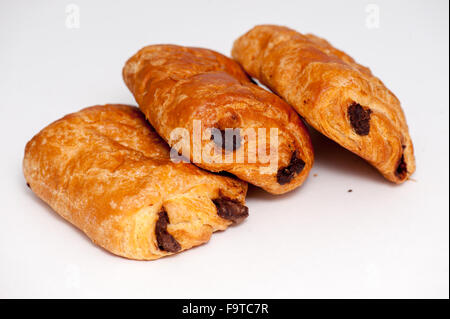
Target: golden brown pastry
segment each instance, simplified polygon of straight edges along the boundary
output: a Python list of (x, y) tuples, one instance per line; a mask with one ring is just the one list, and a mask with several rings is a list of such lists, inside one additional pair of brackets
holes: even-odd
[[(301, 185), (310, 171), (313, 161), (313, 151), (308, 133), (300, 118), (292, 108), (280, 98), (252, 83), (237, 63), (221, 54), (207, 49), (184, 47), (172, 45), (152, 45), (144, 48), (128, 60), (123, 70), (123, 77), (128, 87), (134, 95), (139, 106), (155, 129), (171, 146), (181, 145), (192, 162), (205, 169), (215, 172), (225, 171), (275, 194), (285, 193)], [(186, 129), (189, 141), (180, 141), (170, 136), (178, 128)], [(197, 136), (195, 126), (201, 120), (202, 139), (194, 146), (194, 141)], [(270, 129), (277, 129), (277, 141), (270, 139)], [(226, 137), (227, 129), (234, 129), (236, 135), (230, 139)], [(204, 156), (204, 150), (216, 151), (210, 158)], [(260, 146), (266, 151), (261, 154), (269, 154), (266, 159), (258, 152)], [(216, 130), (217, 135), (207, 134), (208, 130)], [(225, 156), (231, 156), (234, 160), (226, 162)], [(256, 138), (246, 132), (252, 131), (256, 133)], [(258, 129), (263, 129), (266, 135), (259, 134)], [(277, 147), (277, 153), (268, 152)], [(198, 149), (203, 149), (200, 157)], [(245, 159), (238, 162), (237, 158)], [(221, 143), (224, 138), (226, 143)]]
[(357, 63), (348, 55), (332, 46), (325, 40), (309, 34), (304, 35), (285, 27), (270, 25), (262, 25), (255, 27), (235, 41), (232, 51), (232, 55), (252, 77), (256, 78), (282, 97), (298, 111), (310, 125), (336, 142), (365, 159), (380, 171), (386, 179), (396, 183), (404, 182), (415, 170), (415, 162), (412, 143), (404, 115), (399, 101), (369, 69)]
[(107, 105), (90, 107), (64, 117), (45, 128), (26, 145), (23, 167), (24, 175), (30, 188), (59, 214), (84, 232), (96, 244), (115, 254), (132, 259), (145, 260), (157, 259), (207, 242), (214, 231), (226, 229), (229, 225), (247, 217), (248, 209), (244, 206), (247, 184), (236, 179), (206, 172), (189, 163), (174, 164), (169, 157), (169, 148), (147, 123), (143, 115), (137, 108), (123, 105)]

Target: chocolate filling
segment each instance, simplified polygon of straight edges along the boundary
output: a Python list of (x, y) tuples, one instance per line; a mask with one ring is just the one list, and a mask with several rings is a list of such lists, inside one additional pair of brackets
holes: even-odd
[(372, 112), (370, 109), (365, 110), (360, 104), (354, 103), (349, 106), (347, 111), (348, 113), (350, 122), (355, 132), (359, 135), (363, 136), (369, 134), (370, 128), (370, 116)]
[(302, 171), (305, 165), (305, 163), (302, 159), (297, 157), (297, 153), (295, 150), (291, 157), (290, 163), (285, 167), (279, 169), (277, 173), (277, 182), (281, 185), (283, 185), (289, 183), (294, 177), (294, 176)]
[(31, 187), (29, 183), (26, 183), (27, 187), (31, 189)]
[(222, 197), (213, 200), (213, 202), (217, 208), (217, 213), (220, 217), (225, 219), (230, 220), (234, 223), (238, 223), (245, 219), (248, 215), (248, 208), (237, 201), (226, 197)]
[(177, 252), (182, 249), (180, 245), (174, 238), (174, 237), (167, 232), (167, 226), (170, 222), (169, 221), (169, 217), (165, 211), (161, 211), (158, 215), (159, 217), (156, 223), (155, 228), (155, 232), (159, 250), (160, 249), (169, 252)]
[(216, 130), (220, 131), (221, 136), (221, 140), (215, 140), (215, 135), (211, 133), (211, 138), (215, 143), (215, 144), (219, 146), (223, 149), (227, 151), (234, 151), (240, 148), (241, 144), (241, 137), (239, 131), (237, 131), (233, 130), (231, 141), (230, 138), (226, 139), (226, 131), (217, 129)]
[(405, 177), (407, 173), (407, 165), (404, 160), (404, 156), (403, 153), (396, 169), (395, 175), (399, 178), (401, 179), (405, 178)]

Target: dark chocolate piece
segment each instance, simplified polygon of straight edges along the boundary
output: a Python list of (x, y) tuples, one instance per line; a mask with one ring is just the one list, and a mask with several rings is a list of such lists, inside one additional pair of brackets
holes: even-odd
[(155, 232), (159, 249), (169, 252), (177, 252), (182, 249), (180, 245), (174, 238), (174, 237), (167, 232), (167, 226), (170, 222), (166, 211), (162, 211), (157, 215), (159, 216), (155, 226)]
[(221, 140), (215, 140), (215, 135), (211, 133), (211, 138), (215, 143), (215, 144), (219, 146), (223, 149), (227, 151), (234, 151), (240, 148), (241, 144), (241, 137), (238, 129), (237, 132), (234, 129), (231, 141), (230, 138), (226, 139), (226, 131), (224, 130), (214, 129), (220, 132), (221, 136)]
[(401, 179), (403, 179), (407, 173), (407, 165), (404, 160), (404, 156), (403, 153), (396, 169), (396, 173), (395, 171), (396, 176), (400, 178)]
[(31, 187), (29, 183), (26, 183), (27, 187), (31, 189)]
[(213, 200), (213, 202), (217, 208), (217, 214), (222, 218), (233, 221), (234, 223), (238, 223), (245, 219), (248, 215), (248, 208), (237, 201), (226, 197), (222, 197)]
[(294, 176), (302, 171), (305, 165), (305, 163), (302, 159), (297, 157), (297, 153), (296, 151), (292, 154), (291, 159), (289, 165), (285, 167), (279, 169), (277, 173), (277, 182), (281, 185), (283, 185), (289, 183), (294, 177)]
[(368, 135), (370, 131), (370, 116), (372, 112), (370, 109), (365, 110), (360, 104), (354, 103), (348, 107), (348, 113), (351, 125), (357, 134), (363, 136)]

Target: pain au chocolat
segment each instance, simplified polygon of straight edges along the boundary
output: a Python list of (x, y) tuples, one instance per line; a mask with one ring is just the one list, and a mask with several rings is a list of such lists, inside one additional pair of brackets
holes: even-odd
[[(187, 156), (195, 164), (212, 172), (228, 172), (271, 193), (281, 194), (300, 186), (306, 178), (313, 164), (313, 152), (309, 135), (301, 119), (289, 105), (277, 96), (254, 84), (236, 62), (212, 50), (172, 45), (152, 45), (143, 48), (127, 61), (123, 70), (124, 81), (133, 94), (140, 108), (160, 136), (173, 147), (179, 142), (170, 136), (176, 130), (180, 128), (187, 130), (190, 140), (180, 143), (189, 148)], [(199, 157), (194, 144), (195, 134), (195, 123), (200, 123), (202, 132), (215, 129), (220, 134), (208, 135), (199, 142), (200, 149), (221, 149), (207, 162), (204, 157)], [(276, 148), (276, 155), (262, 160), (260, 146), (269, 154), (269, 149)], [(272, 140), (268, 132), (273, 129), (277, 132), (276, 141)], [(229, 129), (238, 133), (229, 140), (226, 135)], [(231, 154), (233, 161), (220, 160)], [(257, 137), (245, 133), (253, 130)], [(265, 129), (265, 136), (260, 135), (260, 129)], [(240, 153), (244, 161), (236, 161)], [(251, 158), (257, 159), (252, 163)]]
[(300, 115), (312, 126), (325, 135), (366, 160), (381, 172), (387, 180), (397, 183), (403, 183), (415, 170), (415, 162), (412, 143), (403, 111), (397, 98), (369, 69), (357, 63), (347, 54), (335, 48), (325, 40), (310, 34), (304, 35), (285, 27), (270, 25), (261, 25), (255, 27), (235, 41), (231, 54), (243, 67), (247, 73), (267, 86), (295, 108)]
[(26, 146), (23, 167), (24, 176), (32, 191), (52, 207), (57, 213), (80, 229), (96, 244), (117, 255), (138, 260), (150, 260), (173, 254), (207, 242), (214, 231), (226, 229), (230, 225), (247, 217), (248, 209), (244, 206), (247, 184), (237, 179), (210, 173), (188, 163), (173, 163), (169, 156), (169, 147), (154, 131), (137, 108), (123, 105), (105, 105), (91, 107), (66, 116), (48, 126), (31, 139)]

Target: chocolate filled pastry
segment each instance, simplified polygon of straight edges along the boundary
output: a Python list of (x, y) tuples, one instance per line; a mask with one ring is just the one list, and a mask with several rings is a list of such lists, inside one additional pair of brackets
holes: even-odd
[(271, 193), (281, 194), (300, 186), (307, 177), (313, 162), (313, 152), (309, 135), (301, 119), (289, 105), (277, 96), (254, 84), (236, 62), (216, 52), (207, 49), (184, 47), (173, 45), (152, 45), (143, 48), (126, 62), (123, 71), (124, 81), (134, 95), (139, 106), (159, 135), (171, 145), (175, 155), (181, 154), (195, 164), (210, 171), (230, 173)]
[(332, 46), (325, 40), (309, 34), (304, 35), (285, 27), (270, 25), (263, 25), (255, 27), (235, 41), (232, 52), (233, 58), (237, 60), (250, 75), (263, 83), (294, 107), (301, 116), (312, 126), (325, 135), (366, 160), (381, 172), (387, 180), (397, 183), (405, 181), (415, 170), (415, 162), (412, 143), (404, 115), (399, 101), (369, 69), (357, 63), (348, 55)]
[(173, 254), (207, 242), (214, 231), (221, 230), (248, 217), (248, 208), (244, 206), (247, 184), (237, 179), (210, 173), (188, 163), (173, 163), (170, 158), (168, 146), (154, 131), (137, 108), (123, 105), (106, 105), (90, 107), (66, 116), (43, 129), (26, 144), (23, 168), (25, 178), (32, 191), (52, 207), (57, 213), (83, 231), (96, 244), (117, 255), (138, 260), (150, 260)]

